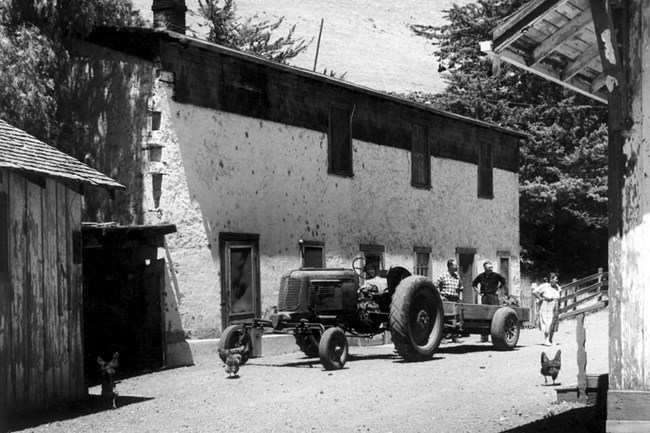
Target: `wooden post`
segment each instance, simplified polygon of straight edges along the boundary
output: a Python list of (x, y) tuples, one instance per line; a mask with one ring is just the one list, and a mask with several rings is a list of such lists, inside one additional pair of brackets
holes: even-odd
[(319, 53), (321, 38), (324, 20), (323, 18), (321, 21), (318, 39), (317, 44), (316, 53), (315, 57), (313, 70), (316, 72), (317, 62)]
[(576, 326), (577, 354), (578, 377), (577, 375), (578, 387), (578, 401), (585, 404), (587, 403), (587, 381), (586, 366), (587, 362), (585, 345), (586, 341), (586, 334), (584, 326), (584, 320), (585, 314), (584, 313), (577, 315)]

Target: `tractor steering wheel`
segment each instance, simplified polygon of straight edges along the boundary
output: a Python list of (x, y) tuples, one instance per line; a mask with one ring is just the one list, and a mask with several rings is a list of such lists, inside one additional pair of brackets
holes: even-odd
[(364, 279), (371, 279), (377, 276), (378, 272), (377, 265), (373, 262), (369, 261), (364, 257), (359, 257), (353, 260), (352, 267), (355, 273), (359, 276)]

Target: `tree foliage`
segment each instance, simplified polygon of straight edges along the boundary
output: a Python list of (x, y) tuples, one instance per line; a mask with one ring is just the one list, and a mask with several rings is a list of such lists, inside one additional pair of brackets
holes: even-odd
[(415, 93), (406, 96), (412, 99), (433, 104), (444, 110), (490, 122), (529, 134), (520, 147), (520, 219), (522, 271), (535, 278), (551, 270), (557, 270), (566, 278), (580, 277), (595, 272), (598, 267), (607, 267), (607, 149), (606, 106), (508, 64), (494, 65), (491, 59), (480, 50), (479, 42), (492, 40), (491, 31), (509, 15), (527, 2), (520, 0), (480, 0), (464, 6), (453, 5), (446, 13), (448, 23), (441, 26), (413, 26), (414, 32), (433, 41), (440, 64), (439, 70), (444, 70), (447, 87), (444, 93), (435, 95)]
[(60, 105), (69, 93), (70, 60), (69, 45), (71, 38), (85, 36), (97, 25), (125, 26), (142, 25), (143, 21), (133, 9), (130, 0), (0, 0), (0, 117), (46, 142), (55, 145), (63, 125), (68, 119), (61, 119)]
[(238, 17), (234, 0), (223, 0), (223, 6), (219, 0), (199, 0), (199, 12), (208, 21), (210, 29), (208, 36), (209, 41), (231, 48), (247, 52), (281, 63), (286, 63), (307, 49), (309, 43), (303, 39), (294, 37), (295, 25), (290, 28), (286, 36), (275, 39), (271, 39), (273, 35), (283, 23), (284, 17), (274, 22), (268, 21), (257, 21), (257, 16), (244, 19)]

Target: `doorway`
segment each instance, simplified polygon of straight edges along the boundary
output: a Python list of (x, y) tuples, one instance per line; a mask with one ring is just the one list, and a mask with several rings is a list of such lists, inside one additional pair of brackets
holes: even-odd
[(259, 235), (254, 234), (220, 233), (221, 276), (221, 296), (222, 318), (222, 330), (230, 325), (261, 317), (261, 303), (259, 257)]
[(474, 263), (476, 250), (472, 248), (457, 248), (459, 272), (459, 276), (463, 285), (463, 302), (473, 304), (477, 303), (476, 295), (472, 287), (472, 283), (474, 276)]
[(507, 251), (498, 251), (499, 261), (499, 272), (504, 278), (506, 282), (506, 286), (504, 291), (503, 296), (510, 296), (510, 253)]

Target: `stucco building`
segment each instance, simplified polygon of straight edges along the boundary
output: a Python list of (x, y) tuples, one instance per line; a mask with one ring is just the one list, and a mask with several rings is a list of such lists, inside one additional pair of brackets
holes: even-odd
[[(457, 257), (467, 286), (466, 300), (474, 300), (469, 282), (488, 258), (508, 280), (511, 294), (519, 294), (518, 144), (523, 135), (498, 126), (458, 116), (312, 72), (278, 64), (164, 29), (106, 29), (97, 31), (75, 47), (81, 89), (97, 84), (112, 91), (86, 92), (78, 100), (95, 107), (87, 123), (98, 125), (92, 132), (106, 154), (119, 150), (122, 161), (140, 161), (141, 176), (127, 184), (127, 191), (110, 209), (101, 204), (101, 197), (89, 198), (94, 213), (90, 218), (99, 220), (104, 212), (123, 224), (175, 224), (178, 233), (166, 237), (165, 248), (158, 253), (167, 260), (168, 272), (165, 290), (165, 334), (169, 363), (174, 363), (173, 347), (188, 338), (215, 338), (228, 323), (266, 314), (275, 307), (281, 274), (299, 266), (349, 267), (355, 257), (364, 256), (386, 268), (400, 264), (415, 273), (435, 276), (446, 269), (446, 259)], [(172, 8), (170, 13), (183, 13), (183, 8)], [(112, 160), (104, 155), (94, 161)], [(96, 99), (86, 100), (90, 92)]]

